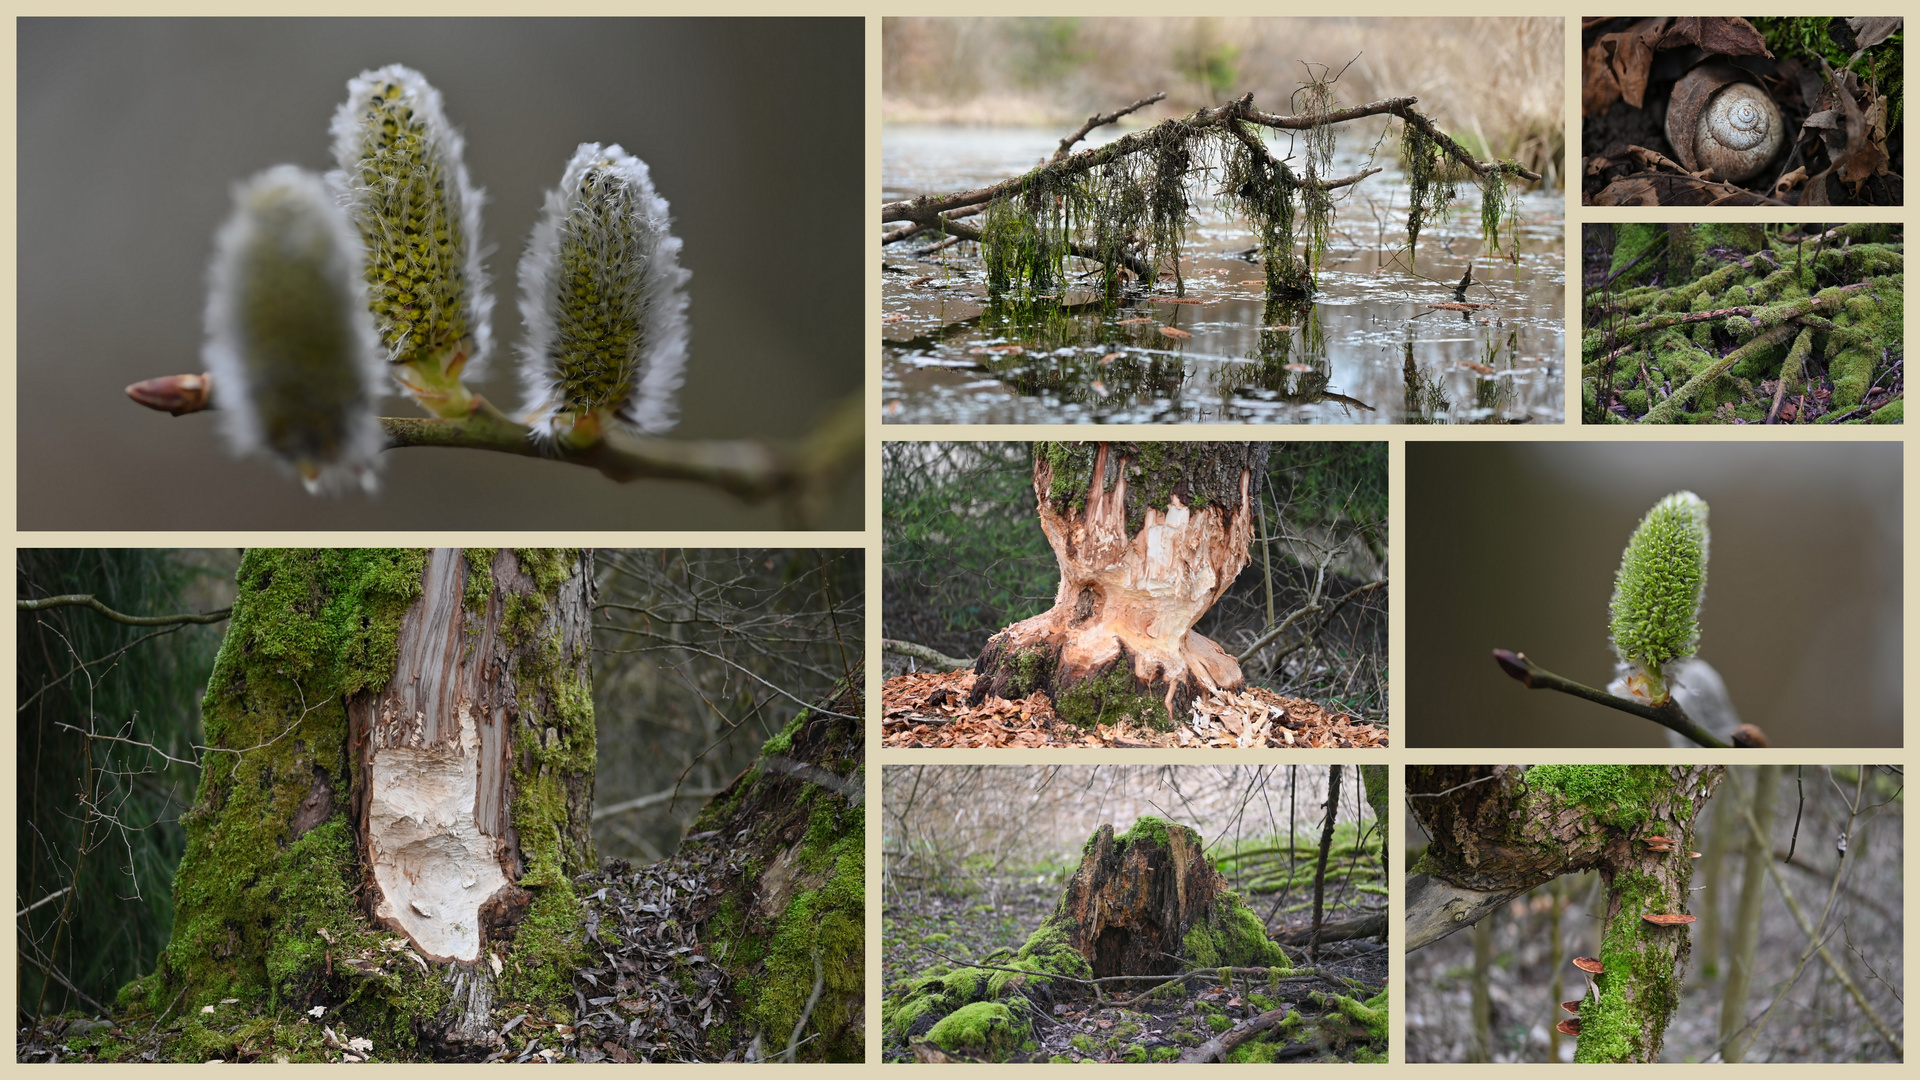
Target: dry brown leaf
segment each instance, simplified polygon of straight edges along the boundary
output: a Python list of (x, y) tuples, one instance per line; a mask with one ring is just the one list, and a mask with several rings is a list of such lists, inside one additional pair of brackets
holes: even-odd
[(1159, 328), (1159, 333), (1164, 336), (1172, 339), (1181, 340), (1190, 339), (1193, 335), (1189, 332), (1171, 327), (1163, 326)]

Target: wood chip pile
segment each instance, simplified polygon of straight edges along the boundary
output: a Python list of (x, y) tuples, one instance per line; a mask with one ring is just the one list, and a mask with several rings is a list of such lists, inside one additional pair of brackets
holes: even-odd
[(1376, 748), (1389, 746), (1388, 731), (1306, 700), (1286, 697), (1256, 686), (1237, 692), (1217, 692), (1195, 703), (1192, 711), (1173, 731), (1157, 731), (1124, 721), (1087, 730), (1058, 718), (1044, 691), (1018, 701), (991, 696), (976, 708), (966, 704), (975, 676), (969, 669), (950, 673), (911, 673), (886, 680), (882, 694), (884, 743), (887, 747), (948, 749), (1034, 747)]

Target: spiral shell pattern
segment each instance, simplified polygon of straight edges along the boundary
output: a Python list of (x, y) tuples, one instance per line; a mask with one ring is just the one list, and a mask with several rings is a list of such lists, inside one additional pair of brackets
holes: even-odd
[(1681, 163), (1691, 172), (1710, 171), (1714, 178), (1740, 184), (1759, 174), (1776, 155), (1783, 142), (1783, 119), (1779, 107), (1763, 88), (1752, 83), (1748, 74), (1725, 63), (1709, 62), (1694, 68), (1673, 87), (1666, 122), (1667, 137)]
[(1770, 135), (1771, 128), (1766, 110), (1756, 102), (1751, 94), (1738, 92), (1739, 87), (1732, 87), (1717, 95), (1708, 113), (1708, 120), (1714, 139), (1723, 145), (1740, 150), (1748, 150), (1762, 143)]

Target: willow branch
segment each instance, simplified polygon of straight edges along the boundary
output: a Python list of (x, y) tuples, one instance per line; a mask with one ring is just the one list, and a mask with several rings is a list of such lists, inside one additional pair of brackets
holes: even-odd
[(1661, 706), (1650, 706), (1629, 698), (1620, 697), (1559, 676), (1535, 665), (1522, 654), (1496, 648), (1493, 655), (1503, 671), (1530, 689), (1556, 690), (1650, 720), (1686, 737), (1703, 747), (1729, 749), (1729, 744), (1720, 740), (1694, 722), (1672, 697)]
[[(461, 418), (380, 417), (389, 449), (420, 446), (485, 450), (591, 467), (619, 483), (642, 479), (691, 481), (714, 487), (753, 503), (773, 496), (817, 492), (837, 476), (858, 465), (865, 440), (864, 394), (858, 391), (842, 401), (804, 439), (779, 443), (756, 440), (670, 440), (609, 432), (589, 448), (579, 449), (537, 441), (531, 428), (508, 417), (477, 394), (475, 411)], [(137, 404), (178, 415), (212, 409), (209, 375), (160, 377), (132, 385), (126, 391)], [(194, 400), (184, 400), (173, 390), (183, 383), (191, 383), (198, 392)]]
[(17, 600), (17, 609), (23, 611), (35, 611), (64, 606), (81, 606), (90, 608), (112, 621), (133, 626), (161, 626), (179, 624), (209, 624), (226, 620), (230, 614), (231, 608), (205, 613), (192, 613), (146, 617), (127, 615), (109, 608), (91, 594), (66, 594), (34, 600)]

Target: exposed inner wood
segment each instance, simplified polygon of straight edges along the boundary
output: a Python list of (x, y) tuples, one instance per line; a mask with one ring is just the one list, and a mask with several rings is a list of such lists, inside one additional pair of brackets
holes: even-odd
[(1064, 894), (1056, 917), (1067, 921), (1068, 942), (1089, 961), (1095, 976), (1172, 974), (1181, 970), (1186, 933), (1208, 913), (1216, 895), (1227, 890), (1225, 880), (1205, 857), (1194, 835), (1184, 828), (1167, 828), (1167, 843), (1136, 842), (1119, 849), (1112, 825), (1101, 825)]
[(459, 549), (434, 549), (429, 559), (421, 597), (402, 621), (395, 678), (377, 695), (363, 695), (348, 704), (364, 771), (359, 819), (373, 880), (369, 904), (372, 915), (408, 937), (424, 955), (434, 960), (471, 962), (481, 958), (483, 907), (509, 910), (517, 859), (507, 816), (508, 728), (512, 689), (496, 653), (501, 612), (496, 594), (483, 613), (464, 612), (465, 566)]
[[(1128, 535), (1126, 461), (1103, 444), (1096, 456), (1083, 512), (1060, 512), (1046, 496), (1053, 477), (1044, 457), (1035, 462), (1040, 522), (1059, 565), (1061, 578), (1053, 609), (1003, 630), (993, 641), (977, 671), (990, 677), (977, 684), (974, 695), (983, 701), (988, 692), (1011, 698), (1026, 696), (1014, 683), (1012, 660), (1023, 652), (1039, 649), (1054, 659), (1047, 688), (1057, 701), (1061, 691), (1127, 663), (1136, 685), (1162, 698), (1171, 717), (1179, 717), (1193, 697), (1210, 689), (1237, 690), (1246, 684), (1237, 661), (1212, 640), (1190, 629), (1225, 592), (1249, 560), (1252, 535), (1251, 473), (1242, 473), (1238, 506), (1215, 502), (1195, 511), (1174, 494), (1164, 509), (1146, 508), (1140, 530)], [(1118, 477), (1107, 488), (1109, 469)]]

